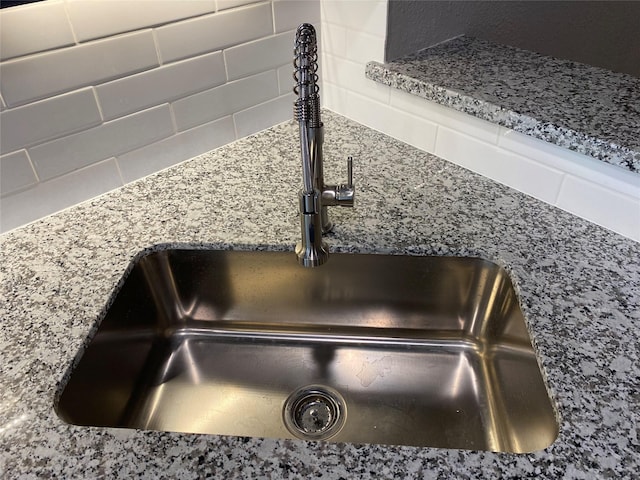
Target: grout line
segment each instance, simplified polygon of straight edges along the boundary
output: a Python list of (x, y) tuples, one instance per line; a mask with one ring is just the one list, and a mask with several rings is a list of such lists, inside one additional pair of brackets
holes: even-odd
[[(274, 71), (276, 75), (277, 91), (280, 96), (281, 93), (283, 81), (281, 83), (281, 77), (278, 72), (281, 67), (276, 67)], [(269, 70), (267, 71), (271, 71), (273, 70)]]
[(276, 28), (275, 13), (275, 5), (273, 0), (270, 1), (270, 2), (272, 17), (272, 32), (275, 36), (276, 32)]
[(119, 177), (123, 186), (127, 184), (127, 183), (124, 179), (119, 163), (119, 161), (118, 157), (112, 157), (114, 161)]
[[(358, 66), (365, 66), (369, 62), (368, 60), (363, 62), (354, 60), (352, 58), (344, 57), (340, 55), (330, 52), (324, 51), (326, 52), (322, 52), (322, 56), (325, 56), (334, 58), (348, 62)], [(381, 83), (374, 80), (367, 78), (367, 80), (377, 83)], [(384, 84), (380, 84), (390, 88), (391, 90), (391, 86)], [(364, 75), (364, 71), (362, 74)]]
[[(372, 60), (368, 59), (363, 61), (359, 61), (353, 60), (353, 57), (349, 57), (347, 52), (346, 50), (344, 55), (343, 55), (330, 51), (325, 51), (321, 53), (323, 54), (321, 55), (326, 55), (334, 57), (339, 59), (346, 60), (350, 62), (355, 63), (359, 65), (365, 66)], [(363, 74), (364, 76), (364, 71)]]
[[(103, 113), (102, 107), (98, 96), (97, 91), (95, 86), (91, 86), (90, 88), (91, 88), (98, 110), (101, 120), (101, 124), (105, 124), (105, 117)], [(67, 136), (69, 135), (65, 135), (63, 136)]]
[(237, 111), (232, 114), (233, 115), (247, 111), (273, 102), (293, 94), (291, 92), (287, 92), (283, 94), (281, 94), (278, 92), (279, 93), (275, 96), (264, 101), (250, 106)]
[[(517, 136), (510, 139), (516, 146), (504, 146), (500, 140), (498, 147), (502, 150), (520, 155), (544, 167), (559, 171), (572, 177), (590, 182), (619, 193), (636, 197), (640, 197), (640, 188), (639, 175), (622, 168), (564, 148), (533, 137), (526, 137), (535, 143), (529, 144), (526, 140), (522, 142)], [(525, 135), (512, 130), (504, 129), (508, 133), (512, 132), (518, 135)], [(540, 145), (540, 149), (536, 144)]]
[(238, 127), (236, 119), (236, 113), (238, 112), (236, 112), (230, 115), (233, 123), (235, 140), (238, 140), (239, 138), (238, 131)]
[[(15, 195), (17, 195), (29, 190), (35, 189), (44, 182), (39, 181), (39, 182), (34, 183), (24, 186), (19, 187), (14, 190), (7, 192), (9, 193), (4, 193), (0, 190), (0, 207), (2, 203), (2, 199), (7, 199)], [(1, 233), (5, 233), (4, 232), (0, 232)]]
[(435, 129), (434, 141), (432, 150), (433, 150), (431, 153), (435, 155), (435, 153), (438, 143), (438, 139), (441, 125), (437, 123), (434, 122), (436, 128)]
[[(370, 31), (359, 29), (352, 24), (353, 23), (348, 24), (344, 24), (332, 22), (321, 18), (321, 23), (328, 25), (328, 26), (339, 27), (347, 30), (347, 33), (354, 33), (358, 34), (360, 33), (365, 34), (371, 36), (382, 38), (386, 38), (386, 31), (381, 34), (379, 33), (374, 33)], [(363, 0), (361, 1), (367, 1)]]
[(168, 104), (171, 121), (173, 129), (173, 134), (177, 134), (178, 132), (177, 120), (176, 119), (174, 110), (173, 106), (173, 102), (169, 102)]
[[(83, 198), (79, 201), (70, 204), (66, 202), (64, 206), (55, 208), (55, 209), (43, 215), (39, 215), (35, 218), (25, 221), (24, 219), (17, 225), (6, 230), (2, 230), (1, 233), (5, 233), (35, 222), (54, 214), (62, 212), (75, 207), (81, 204), (91, 201), (104, 195), (120, 187), (121, 186), (116, 186), (116, 187), (105, 190), (98, 194), (93, 193), (88, 197), (82, 195)], [(40, 186), (48, 183), (53, 180), (60, 179), (66, 176), (70, 176), (93, 167), (99, 164), (105, 163), (110, 160), (115, 159), (114, 157), (109, 157), (109, 158), (67, 173), (67, 174), (56, 177), (24, 189), (19, 192), (13, 192), (16, 193), (21, 193), (31, 189), (35, 190)], [(79, 188), (74, 191), (78, 192)]]
[(568, 175), (565, 171), (562, 174), (561, 181), (553, 201), (552, 205), (557, 206), (558, 206), (560, 195), (564, 187), (565, 182)]
[(32, 171), (33, 172), (36, 179), (36, 183), (39, 183), (43, 180), (41, 180), (30, 156), (28, 149), (25, 148), (24, 150), (28, 160), (30, 166)]
[(155, 27), (151, 31), (157, 58), (159, 66), (161, 66), (165, 63), (162, 57), (161, 51), (158, 39), (157, 38), (157, 32)]
[(223, 61), (225, 77), (226, 81), (225, 84), (230, 82), (233, 80), (230, 80), (229, 75), (228, 63), (226, 54), (227, 48), (226, 48), (222, 50), (221, 51)]
[(76, 45), (79, 45), (80, 43), (77, 37), (77, 35), (70, 16), (68, 0), (65, 0), (63, 4), (66, 18), (71, 30), (72, 36)]

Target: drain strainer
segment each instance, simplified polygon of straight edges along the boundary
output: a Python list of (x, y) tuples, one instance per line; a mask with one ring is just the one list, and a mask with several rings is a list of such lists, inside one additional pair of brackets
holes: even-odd
[(346, 418), (346, 408), (344, 400), (340, 394), (331, 388), (320, 385), (309, 385), (301, 388), (292, 393), (285, 403), (283, 414), (285, 424), (290, 432), (299, 438), (310, 440), (321, 440), (329, 438), (338, 433), (343, 426)]

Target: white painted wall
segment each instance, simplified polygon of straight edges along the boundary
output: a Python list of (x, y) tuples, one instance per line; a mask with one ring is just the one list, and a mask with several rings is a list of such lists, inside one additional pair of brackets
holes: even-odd
[(366, 62), (373, 60), (383, 62), (387, 22), (387, 0), (322, 0), (322, 42), (323, 88), (321, 94), (324, 106), (370, 127), (553, 205), (640, 242), (640, 176), (626, 170), (527, 136), (366, 79), (364, 75)]
[(0, 231), (6, 231), (78, 203), (292, 117), (292, 56), (295, 28), (304, 20), (320, 25), (319, 0), (50, 0), (0, 11)]

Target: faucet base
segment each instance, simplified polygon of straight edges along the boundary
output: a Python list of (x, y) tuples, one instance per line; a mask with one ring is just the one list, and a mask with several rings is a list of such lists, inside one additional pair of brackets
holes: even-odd
[[(327, 245), (322, 238), (322, 217), (318, 209), (309, 213), (301, 213), (301, 231), (302, 235), (301, 240), (296, 246), (295, 250), (299, 263), (305, 267), (314, 267), (322, 265), (328, 260), (329, 254), (329, 250)], [(300, 198), (301, 202), (301, 211), (305, 205), (305, 200), (313, 202), (317, 207), (319, 196), (316, 192), (316, 194), (308, 195), (301, 194)]]
[(297, 243), (295, 250), (299, 264), (305, 267), (315, 267), (323, 265), (329, 259), (329, 253), (327, 245), (324, 242), (320, 247), (309, 250), (304, 247), (301, 243)]

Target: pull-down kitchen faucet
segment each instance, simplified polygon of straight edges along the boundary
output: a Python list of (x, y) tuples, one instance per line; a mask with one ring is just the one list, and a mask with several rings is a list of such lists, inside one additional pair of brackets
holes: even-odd
[(303, 176), (303, 187), (299, 194), (301, 222), (301, 240), (296, 247), (296, 253), (299, 263), (307, 268), (321, 265), (327, 261), (329, 254), (328, 248), (321, 235), (331, 230), (332, 224), (328, 218), (327, 207), (335, 205), (353, 207), (355, 191), (352, 176), (352, 157), (348, 158), (347, 164), (348, 172), (348, 184), (338, 185), (324, 185), (323, 166), (323, 126), (320, 114), (320, 105), (317, 69), (317, 44), (315, 28), (311, 24), (305, 23), (297, 28), (294, 53), (294, 77), (296, 84), (293, 90), (299, 97), (294, 103), (294, 118), (299, 124), (300, 145)]

